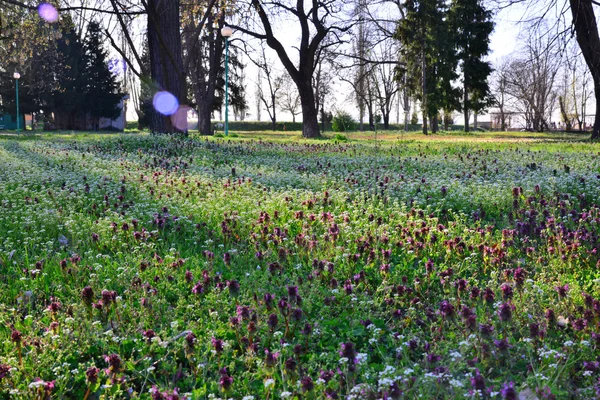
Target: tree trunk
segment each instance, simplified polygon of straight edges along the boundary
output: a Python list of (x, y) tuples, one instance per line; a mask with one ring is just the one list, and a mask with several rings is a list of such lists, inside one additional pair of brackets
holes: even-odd
[(410, 116), (410, 99), (408, 95), (408, 93), (405, 89), (404, 100), (404, 109), (405, 113), (404, 126), (404, 131), (408, 131), (409, 120)]
[[(364, 102), (363, 100), (359, 100), (359, 128), (361, 132), (364, 131), (364, 119), (365, 109)], [(362, 96), (363, 93), (359, 94)]]
[[(566, 110), (564, 98), (563, 96), (559, 96), (559, 104), (561, 115), (562, 118), (565, 124), (565, 128), (568, 133), (572, 130), (571, 121), (568, 115)], [(580, 128), (581, 130), (581, 126), (580, 124)]]
[(272, 92), (271, 97), (272, 112), (271, 116), (272, 126), (272, 131), (276, 131), (276, 120), (277, 122), (276, 111), (277, 105), (276, 94)]
[[(186, 99), (185, 80), (182, 56), (182, 48), (180, 26), (179, 0), (164, 1), (160, 0), (148, 0), (148, 40), (152, 80), (163, 90), (168, 91), (176, 97), (180, 104), (184, 103)], [(153, 108), (151, 119), (151, 131), (158, 133), (164, 133), (183, 132), (174, 127), (170, 117), (161, 115)]]
[(435, 134), (438, 132), (438, 119), (436, 115), (432, 115), (431, 117), (430, 115), (431, 127), (432, 133)]
[(390, 112), (386, 112), (388, 113), (383, 113), (382, 116), (383, 116), (384, 130), (388, 130), (389, 128)]
[(598, 28), (592, 2), (591, 0), (570, 0), (571, 9), (577, 40), (587, 65), (591, 73), (593, 79), (596, 102), (596, 112), (592, 135), (592, 139), (600, 139), (600, 37), (598, 32)]
[(317, 138), (321, 136), (320, 133), (318, 121), (318, 111), (316, 107), (315, 96), (311, 81), (311, 76), (306, 79), (299, 78), (301, 79), (295, 81), (300, 95), (303, 121), (302, 136), (305, 138)]
[(422, 103), (421, 103), (423, 118), (423, 134), (426, 135), (428, 134), (427, 117), (428, 110), (427, 101), (427, 97), (426, 74), (427, 76), (426, 69), (426, 63), (424, 50), (422, 50), (421, 58), (422, 80)]
[(468, 104), (468, 92), (466, 87), (465, 85), (463, 96), (464, 94), (463, 103), (464, 119), (465, 121), (464, 126), (464, 130), (465, 132), (469, 132), (469, 120), (470, 118)]
[[(216, 84), (219, 73), (221, 60), (223, 53), (223, 42), (219, 34), (215, 35), (211, 30), (208, 37), (212, 40), (210, 47), (212, 54), (209, 55), (209, 62), (208, 71), (202, 67), (202, 61), (197, 54), (195, 61), (195, 77), (197, 89), (195, 95), (198, 108), (198, 128), (201, 135), (213, 135), (211, 123), (213, 107), (215, 98)], [(214, 22), (210, 20), (211, 27)], [(208, 74), (208, 79), (206, 79), (206, 74)]]
[(201, 135), (212, 135), (211, 119), (212, 111), (212, 106), (214, 99), (209, 96), (204, 97), (197, 93), (198, 113), (198, 130)]
[(400, 123), (400, 106), (401, 102), (400, 93), (401, 93), (400, 88), (400, 83), (398, 80), (396, 90), (398, 94), (397, 96), (396, 111), (396, 124), (399, 125)]

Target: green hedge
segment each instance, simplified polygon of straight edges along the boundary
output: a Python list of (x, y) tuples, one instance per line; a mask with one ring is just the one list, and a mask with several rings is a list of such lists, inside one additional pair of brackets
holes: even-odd
[[(272, 123), (265, 121), (229, 121), (229, 131), (268, 131), (272, 130)], [(302, 122), (293, 122), (284, 121), (276, 123), (276, 131), (302, 131)], [(213, 128), (218, 131), (222, 131), (222, 128), (218, 126), (224, 122), (222, 122), (216, 121), (212, 123)], [(326, 124), (326, 131), (331, 131), (331, 124)], [(196, 125), (193, 129), (197, 129)]]
[[(229, 121), (229, 127), (230, 131), (237, 131), (241, 132), (248, 131), (270, 131), (272, 128), (272, 123), (265, 121)], [(302, 122), (295, 122), (284, 121), (276, 123), (276, 131), (302, 131)], [(408, 131), (422, 131), (422, 124), (409, 124)], [(137, 130), (137, 121), (127, 121), (127, 130)], [(399, 131), (404, 129), (404, 124), (390, 124), (390, 130), (394, 130)], [(451, 125), (451, 131), (462, 131), (465, 127), (462, 125)], [(218, 124), (222, 124), (222, 122), (214, 121), (211, 126), (218, 132), (222, 132), (222, 128), (218, 128)], [(325, 132), (332, 132), (332, 124), (327, 122)], [(197, 124), (194, 125), (190, 124), (190, 130), (197, 130)], [(383, 130), (383, 124), (377, 124), (377, 130)], [(359, 127), (359, 123), (355, 123), (355, 131), (358, 131)], [(368, 129), (368, 122), (365, 122), (365, 129)], [(318, 127), (322, 127), (320, 123)], [(440, 130), (444, 127), (440, 126)]]
[[(272, 123), (265, 121), (229, 121), (229, 127), (230, 131), (270, 131), (272, 128)], [(302, 122), (287, 122), (277, 122), (276, 127), (276, 131), (302, 131)], [(409, 124), (408, 131), (422, 131), (422, 124)], [(404, 130), (404, 124), (390, 124), (390, 130)], [(451, 125), (450, 127), (452, 131), (462, 131), (465, 127), (462, 125)], [(325, 131), (332, 132), (332, 124), (327, 122)], [(212, 122), (213, 129), (214, 127), (218, 131), (222, 131), (222, 128), (218, 129), (216, 125), (223, 122)], [(383, 130), (383, 124), (377, 124), (377, 130)], [(359, 127), (359, 123), (355, 123), (355, 131), (358, 131)], [(365, 124), (365, 129), (368, 129), (368, 121)], [(440, 130), (442, 130), (444, 126), (440, 126)], [(320, 123), (318, 127), (322, 127)], [(197, 130), (197, 126), (193, 128)]]

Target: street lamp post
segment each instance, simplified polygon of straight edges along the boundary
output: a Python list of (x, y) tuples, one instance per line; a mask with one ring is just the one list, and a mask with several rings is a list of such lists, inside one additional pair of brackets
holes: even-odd
[(19, 98), (19, 83), (20, 75), (17, 71), (13, 75), (13, 76), (16, 82), (16, 103), (17, 123), (17, 134), (21, 133), (20, 132), (20, 127)]
[(230, 27), (224, 26), (221, 31), (221, 35), (225, 38), (226, 42), (226, 47), (225, 70), (225, 120), (224, 135), (228, 137), (228, 101), (229, 103), (228, 94), (228, 68), (229, 38), (233, 35), (233, 31)]

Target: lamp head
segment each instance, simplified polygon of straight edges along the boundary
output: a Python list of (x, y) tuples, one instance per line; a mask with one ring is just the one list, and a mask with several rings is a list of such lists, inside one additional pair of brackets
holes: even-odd
[(20, 73), (16, 72), (13, 74), (13, 78), (16, 79), (20, 79), (21, 75), (20, 77)]
[(221, 35), (226, 38), (228, 38), (232, 36), (233, 32), (232, 28), (226, 26), (221, 29)]

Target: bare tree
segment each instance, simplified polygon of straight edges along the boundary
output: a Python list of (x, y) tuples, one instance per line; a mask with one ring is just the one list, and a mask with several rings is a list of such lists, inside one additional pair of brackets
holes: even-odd
[(327, 100), (332, 90), (332, 82), (335, 76), (333, 68), (336, 58), (336, 53), (330, 51), (330, 46), (324, 46), (319, 52), (316, 61), (316, 65), (312, 80), (312, 85), (315, 96), (315, 108), (320, 115), (321, 125), (321, 130), (325, 132), (326, 126), (326, 113), (325, 109)]
[(361, 131), (365, 129), (365, 116), (367, 119), (369, 130), (374, 130), (375, 112), (377, 107), (375, 94), (375, 90), (373, 86), (374, 80), (372, 76), (375, 70), (375, 64), (370, 62), (367, 58), (363, 59), (369, 61), (358, 61), (349, 65), (342, 62), (346, 59), (340, 57), (335, 63), (335, 68), (338, 72), (338, 79), (348, 85), (352, 88), (352, 92), (348, 97), (358, 106), (359, 116), (359, 128)]
[[(390, 117), (395, 99), (398, 93), (399, 86), (396, 77), (397, 69), (397, 65), (382, 62), (380, 63), (375, 63), (373, 73), (371, 74), (377, 105), (383, 119), (384, 129), (389, 129)], [(399, 53), (397, 45), (394, 41), (388, 40), (383, 42), (373, 50), (373, 58), (376, 60), (389, 60)]]
[(222, 60), (224, 49), (224, 39), (221, 35), (221, 29), (224, 25), (225, 14), (219, 8), (215, 7), (207, 14), (207, 19), (201, 36), (197, 38), (197, 22), (205, 12), (203, 8), (197, 5), (190, 5), (184, 10), (183, 17), (183, 39), (185, 63), (192, 93), (194, 97), (198, 118), (198, 129), (201, 134), (206, 135), (212, 134), (211, 119), (214, 108), (219, 80), (222, 69)]
[(283, 88), (284, 80), (283, 74), (277, 72), (273, 67), (273, 62), (266, 54), (265, 47), (261, 44), (258, 57), (251, 58), (252, 62), (257, 66), (260, 72), (260, 76), (264, 76), (264, 83), (257, 87), (258, 93), (257, 95), (267, 112), (272, 124), (272, 130), (276, 130), (277, 115), (278, 99)]
[[(600, 139), (600, 37), (594, 7), (600, 5), (600, 1), (594, 0), (494, 0), (502, 7), (507, 7), (516, 4), (526, 4), (527, 12), (522, 21), (532, 22), (539, 27), (544, 27), (543, 21), (550, 15), (555, 14), (556, 20), (552, 26), (554, 33), (546, 30), (547, 34), (552, 35), (552, 42), (561, 39), (567, 39), (569, 35), (575, 37), (587, 66), (590, 72), (594, 88), (594, 93), (596, 101), (595, 119), (592, 134), (592, 139)], [(570, 19), (564, 18), (570, 12)]]
[(525, 48), (524, 58), (513, 61), (510, 65), (510, 72), (508, 76), (508, 85), (510, 93), (516, 100), (526, 120), (526, 128), (536, 131), (549, 130), (550, 120), (556, 103), (557, 95), (555, 83), (560, 66), (560, 60), (551, 50), (551, 44), (544, 38), (532, 31)]
[(591, 83), (591, 74), (580, 58), (577, 52), (571, 52), (567, 58), (563, 68), (563, 81), (560, 90), (559, 102), (561, 118), (567, 131), (573, 130), (574, 128), (580, 131), (584, 130), (587, 112), (587, 106), (592, 94)]
[(366, 103), (365, 99), (366, 95), (366, 88), (369, 78), (368, 73), (367, 56), (369, 26), (366, 21), (366, 15), (368, 11), (366, 0), (357, 0), (355, 12), (360, 22), (356, 27), (355, 38), (353, 46), (353, 50), (356, 57), (357, 63), (355, 70), (354, 77), (355, 81), (353, 86), (355, 93), (355, 100), (358, 107), (359, 115), (359, 130), (364, 131), (364, 122)]
[(590, 71), (594, 84), (596, 103), (595, 121), (592, 135), (592, 139), (600, 139), (600, 38), (595, 14), (592, 3), (598, 5), (598, 2), (590, 0), (569, 0), (577, 40), (587, 65)]
[[(252, 10), (248, 15), (248, 20), (242, 25), (236, 25), (235, 29), (252, 37), (266, 42), (277, 54), (284, 67), (291, 77), (296, 85), (301, 98), (303, 122), (303, 136), (311, 138), (320, 136), (318, 121), (317, 101), (313, 85), (313, 76), (317, 67), (321, 52), (325, 46), (330, 47), (335, 45), (341, 41), (341, 36), (351, 29), (353, 21), (345, 17), (345, 0), (311, 0), (308, 5), (302, 0), (297, 0), (294, 4), (287, 0), (276, 0), (265, 2), (258, 0), (244, 0), (248, 10)], [(301, 31), (300, 43), (294, 47), (298, 56), (296, 64), (288, 50), (276, 36), (273, 23), (276, 18), (280, 20), (296, 20)], [(333, 39), (325, 45), (324, 40), (329, 37)]]
[(283, 86), (280, 92), (278, 97), (278, 101), (279, 107), (281, 111), (290, 113), (292, 115), (292, 119), (295, 124), (296, 120), (296, 116), (301, 113), (301, 103), (299, 94), (293, 82), (289, 77), (286, 77), (283, 82)]
[(507, 131), (508, 123), (510, 117), (509, 104), (510, 99), (509, 89), (509, 85), (511, 62), (510, 60), (505, 58), (498, 63), (492, 74), (492, 91), (494, 98), (494, 103), (498, 111), (498, 117), (501, 131)]
[(578, 54), (573, 57), (568, 59), (566, 65), (571, 75), (567, 99), (570, 97), (572, 104), (572, 114), (576, 123), (578, 130), (582, 131), (585, 127), (587, 112), (587, 107), (593, 93), (592, 80), (591, 73)]
[(257, 71), (257, 76), (255, 92), (256, 115), (256, 119), (259, 123), (261, 120), (262, 103), (261, 99), (260, 92), (262, 85), (262, 72), (260, 68), (258, 68)]

